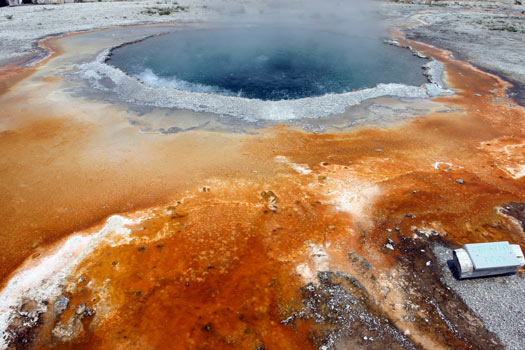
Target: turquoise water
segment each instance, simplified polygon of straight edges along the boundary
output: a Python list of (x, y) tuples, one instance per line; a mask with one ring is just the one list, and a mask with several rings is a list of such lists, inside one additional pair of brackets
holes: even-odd
[(420, 85), (427, 82), (421, 66), (427, 61), (414, 56), (409, 50), (385, 44), (380, 39), (356, 37), (347, 34), (300, 28), (231, 28), (208, 30), (184, 30), (151, 38), (113, 50), (109, 63), (155, 87), (169, 87), (188, 91), (210, 93), (268, 100), (286, 100), (325, 95), (329, 93), (341, 93), (375, 86), (379, 83), (403, 83), (409, 85)]

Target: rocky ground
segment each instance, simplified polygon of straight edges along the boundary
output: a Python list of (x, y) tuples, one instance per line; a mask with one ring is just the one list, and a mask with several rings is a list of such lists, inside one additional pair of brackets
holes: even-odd
[[(156, 1), (127, 1), (125, 2), (83, 3), (74, 3), (59, 5), (33, 5), (6, 7), (0, 9), (0, 25), (2, 29), (0, 33), (0, 63), (6, 63), (15, 59), (22, 59), (33, 56), (37, 48), (36, 40), (48, 36), (115, 25), (131, 25), (143, 23), (151, 23), (181, 21), (189, 21), (203, 17), (205, 10), (202, 6), (190, 6), (185, 3), (166, 2), (159, 6)], [(168, 14), (164, 15), (159, 14), (158, 8), (174, 10)]]
[(453, 52), (458, 59), (466, 60), (485, 70), (499, 74), (516, 85), (511, 94), (516, 97), (521, 104), (525, 103), (524, 85), (525, 81), (525, 67), (521, 62), (525, 54), (525, 6), (517, 5), (518, 2), (501, 2), (497, 1), (487, 2), (478, 1), (462, 2), (456, 2), (438, 1), (435, 6), (419, 6), (415, 8), (393, 5), (386, 5), (390, 16), (397, 11), (399, 17), (408, 16), (412, 20), (412, 24), (404, 30), (408, 38), (428, 43)]

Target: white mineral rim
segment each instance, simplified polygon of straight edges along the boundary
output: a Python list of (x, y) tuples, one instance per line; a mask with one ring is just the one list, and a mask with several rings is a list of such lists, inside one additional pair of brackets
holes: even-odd
[[(440, 96), (453, 94), (453, 92), (445, 87), (441, 77), (444, 71), (443, 64), (435, 60), (430, 60), (424, 67), (430, 82), (419, 86), (411, 86), (397, 83), (379, 84), (375, 87), (339, 94), (328, 94), (317, 97), (311, 97), (292, 100), (266, 101), (235, 96), (228, 96), (210, 93), (184, 91), (173, 87), (152, 87), (116, 68), (106, 63), (112, 49), (108, 48), (101, 52), (94, 61), (76, 66), (76, 75), (85, 80), (93, 87), (99, 90), (116, 93), (120, 98), (126, 102), (161, 108), (173, 108), (231, 116), (251, 122), (260, 120), (275, 121), (281, 121), (306, 118), (320, 118), (344, 113), (347, 107), (357, 105), (368, 99), (388, 96), (425, 99)], [(109, 80), (114, 83), (114, 87), (108, 88), (101, 82)]]
[(117, 215), (109, 217), (104, 227), (99, 231), (93, 234), (76, 234), (70, 237), (51, 254), (41, 259), (36, 265), (31, 261), (27, 261), (11, 279), (0, 293), (0, 349), (7, 349), (10, 339), (8, 328), (19, 312), (21, 305), (28, 300), (37, 301), (37, 313), (47, 312), (47, 306), (43, 301), (51, 301), (62, 295), (62, 285), (66, 282), (80, 262), (87, 258), (92, 251), (102, 242), (114, 243), (118, 241), (126, 242), (125, 238), (129, 235), (130, 231), (126, 226), (131, 224), (135, 221)]

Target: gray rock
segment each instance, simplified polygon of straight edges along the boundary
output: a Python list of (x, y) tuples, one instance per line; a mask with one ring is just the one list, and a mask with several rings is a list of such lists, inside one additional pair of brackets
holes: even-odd
[(66, 297), (65, 296), (61, 296), (54, 304), (54, 311), (56, 316), (57, 316), (63, 313), (67, 308), (70, 300)]
[(83, 303), (78, 306), (76, 310), (76, 314), (79, 315), (83, 314), (86, 309), (86, 304)]

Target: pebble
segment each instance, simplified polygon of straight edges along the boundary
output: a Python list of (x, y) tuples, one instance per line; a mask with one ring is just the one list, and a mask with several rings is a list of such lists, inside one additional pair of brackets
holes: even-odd
[(395, 249), (392, 244), (388, 243), (386, 245), (385, 243), (385, 248), (389, 249), (393, 251), (395, 250)]
[(464, 184), (464, 180), (462, 179), (457, 179), (456, 182), (460, 184)]
[(65, 296), (61, 296), (54, 304), (54, 311), (56, 316), (57, 316), (63, 313), (67, 308), (70, 300), (66, 297)]
[(76, 314), (79, 315), (83, 313), (86, 309), (86, 304), (83, 303), (78, 306), (76, 310)]

